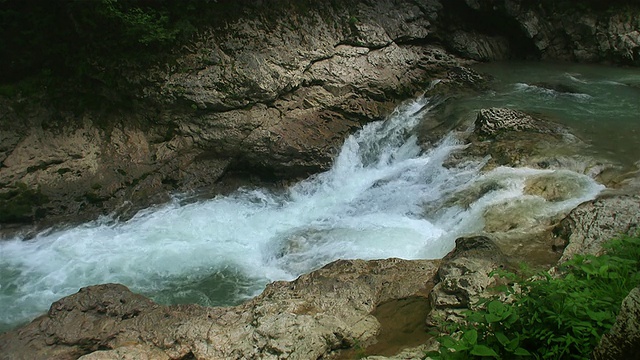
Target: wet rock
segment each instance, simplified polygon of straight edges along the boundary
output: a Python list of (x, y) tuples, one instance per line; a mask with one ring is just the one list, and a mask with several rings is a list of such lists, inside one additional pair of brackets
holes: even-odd
[(537, 119), (523, 112), (516, 110), (504, 108), (489, 108), (479, 110), (475, 123), (475, 133), (482, 137), (489, 138), (497, 138), (501, 133), (508, 132), (524, 132), (553, 134), (558, 132), (553, 125), (540, 119)]
[(569, 213), (554, 231), (557, 237), (565, 241), (566, 247), (560, 261), (565, 261), (577, 254), (588, 254), (597, 255), (601, 253), (603, 243), (622, 234), (636, 234), (640, 229), (640, 195), (612, 195), (602, 197), (582, 204)]
[(473, 306), (483, 292), (489, 287), (496, 284), (496, 277), (489, 275), (492, 271), (502, 268), (507, 264), (507, 259), (495, 243), (489, 238), (482, 236), (456, 239), (456, 248), (443, 259), (443, 263), (438, 271), (436, 279), (437, 283), (430, 294), (432, 310), (427, 324), (437, 325), (439, 321), (457, 321), (461, 319), (461, 312)]
[(524, 194), (539, 196), (550, 202), (558, 202), (570, 199), (578, 196), (586, 185), (582, 182), (578, 181), (572, 174), (564, 172), (554, 172), (556, 173), (545, 174), (529, 178), (526, 182), (524, 190)]
[(613, 326), (607, 334), (603, 335), (599, 344), (594, 351), (593, 355), (593, 359), (598, 360), (614, 360), (623, 359), (636, 360), (640, 359), (640, 286), (631, 291), (627, 297), (623, 300), (620, 311)]
[(555, 91), (555, 92), (567, 94), (580, 94), (580, 91), (576, 88), (572, 86), (560, 83), (545, 83), (540, 82), (536, 83), (531, 84), (534, 86), (543, 88)]
[(374, 261), (337, 261), (292, 282), (281, 281), (270, 284), (261, 295), (243, 305), (227, 308), (208, 308), (196, 305), (161, 306), (131, 292), (122, 285), (110, 284), (88, 287), (53, 304), (49, 312), (26, 326), (0, 335), (0, 359), (77, 359), (102, 359), (161, 358), (182, 359), (192, 358), (213, 359), (259, 358), (264, 359), (316, 359), (359, 344), (365, 346), (375, 341), (380, 325), (371, 312), (381, 303), (413, 296), (427, 296), (440, 261), (411, 261), (389, 259)]
[(516, 110), (504, 108), (479, 109), (476, 115), (473, 134), (464, 133), (460, 136), (470, 143), (465, 149), (453, 154), (447, 162), (445, 166), (457, 166), (471, 159), (484, 160), (486, 164), (483, 170), (487, 171), (500, 166), (519, 167), (525, 167), (554, 170), (564, 169), (582, 173), (594, 178), (614, 167), (614, 165), (589, 156), (584, 155), (588, 145), (570, 133), (568, 129), (552, 121)]

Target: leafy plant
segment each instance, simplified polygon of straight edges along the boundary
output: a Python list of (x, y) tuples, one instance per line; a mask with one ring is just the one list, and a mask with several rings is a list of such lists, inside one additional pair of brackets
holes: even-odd
[[(560, 266), (561, 277), (554, 277), (545, 272), (529, 279), (522, 279), (503, 288), (502, 299), (506, 297), (509, 301), (500, 300), (498, 295), (480, 300), (476, 310), (467, 310), (463, 324), (443, 325), (443, 330), (447, 330), (450, 334), (439, 337), (440, 351), (426, 354), (433, 359), (481, 359), (485, 358), (506, 359), (534, 358), (539, 359), (588, 359), (603, 333), (609, 330), (613, 324), (622, 301), (629, 291), (640, 283), (640, 237), (624, 237), (609, 242), (606, 247), (606, 254), (599, 256), (577, 256)], [(498, 274), (510, 280), (519, 279), (515, 273), (502, 272)]]

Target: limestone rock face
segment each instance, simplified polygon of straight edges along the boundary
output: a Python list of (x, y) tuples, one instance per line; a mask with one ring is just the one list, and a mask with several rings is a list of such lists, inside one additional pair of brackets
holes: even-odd
[(327, 356), (338, 350), (352, 348), (356, 343), (365, 346), (375, 341), (380, 325), (371, 313), (379, 304), (412, 296), (426, 296), (438, 269), (439, 261), (426, 260), (416, 261), (390, 259), (374, 261), (337, 261), (292, 282), (274, 282), (261, 295), (243, 305), (227, 308), (209, 308), (196, 305), (162, 306), (131, 292), (123, 285), (111, 284), (88, 287), (53, 304), (49, 312), (22, 328), (0, 335), (0, 359), (122, 359), (315, 359)]
[(438, 272), (436, 279), (437, 283), (430, 294), (432, 309), (429, 322), (432, 326), (437, 324), (438, 320), (455, 321), (461, 318), (459, 312), (469, 308), (477, 301), (484, 290), (496, 283), (495, 277), (488, 275), (493, 271), (503, 267), (507, 262), (506, 258), (492, 240), (483, 236), (456, 239), (456, 248), (443, 259), (443, 263)]
[(582, 204), (572, 211), (560, 224), (555, 230), (558, 237), (565, 240), (567, 245), (560, 261), (565, 261), (577, 254), (588, 254), (597, 255), (602, 252), (602, 243), (622, 234), (635, 234), (640, 228), (640, 195), (613, 195), (611, 196), (603, 196), (595, 200)]
[(419, 4), (405, 0), (351, 3), (319, 2), (309, 9), (301, 9), (288, 2), (280, 2), (277, 9), (266, 3), (247, 4), (244, 15), (223, 25), (215, 24), (201, 32), (182, 48), (174, 64), (141, 70), (132, 93), (133, 105), (129, 108), (110, 111), (80, 109), (68, 111), (45, 99), (3, 100), (0, 127), (0, 224), (5, 226), (39, 223), (45, 226), (71, 219), (82, 221), (113, 212), (130, 214), (138, 208), (168, 200), (168, 193), (195, 190), (216, 193), (232, 187), (234, 181), (252, 176), (270, 181), (303, 177), (327, 168), (346, 137), (367, 122), (383, 118), (401, 101), (425, 90), (433, 79), (443, 78), (445, 83), (463, 85), (464, 79), (447, 79), (447, 71), (466, 62), (425, 41), (435, 31), (438, 14), (443, 8), (438, 0), (430, 0)]
[(623, 301), (618, 315), (616, 321), (610, 331), (602, 337), (600, 343), (593, 352), (593, 359), (598, 360), (611, 360), (624, 359), (635, 360), (640, 359), (640, 287), (635, 287)]
[[(510, 44), (510, 55), (547, 59), (587, 62), (597, 62), (606, 61), (639, 66), (640, 62), (640, 14), (636, 3), (629, 2), (623, 5), (611, 2), (605, 3), (592, 2), (584, 8), (577, 7), (574, 2), (566, 1), (540, 2), (531, 3), (520, 0), (490, 0), (486, 1), (467, 0), (446, 2), (444, 16), (449, 15), (449, 33), (442, 34), (453, 49), (472, 58), (491, 60), (491, 56), (482, 56), (482, 54), (501, 54), (502, 51), (494, 51), (505, 47), (495, 45), (505, 41), (486, 41), (491, 35), (499, 34)], [(463, 36), (455, 24), (465, 22), (466, 30), (476, 40), (468, 41), (469, 35)]]
[(453, 50), (467, 58), (480, 61), (495, 61), (508, 59), (509, 55), (509, 42), (504, 36), (490, 36), (481, 34), (466, 32), (461, 30), (454, 33), (451, 39), (450, 44)]

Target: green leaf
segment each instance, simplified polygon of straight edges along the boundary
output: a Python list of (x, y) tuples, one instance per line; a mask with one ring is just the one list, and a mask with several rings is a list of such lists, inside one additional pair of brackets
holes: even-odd
[(477, 344), (478, 333), (477, 330), (473, 329), (470, 329), (463, 334), (462, 339), (468, 343), (469, 345), (473, 345)]
[(513, 352), (518, 348), (520, 342), (520, 338), (518, 334), (517, 336), (508, 343), (505, 347), (508, 351)]
[(488, 303), (487, 308), (490, 314), (502, 314), (505, 310), (505, 305), (502, 303), (498, 301), (492, 301)]
[(500, 343), (501, 344), (506, 347), (510, 342), (509, 338), (502, 332), (495, 332), (495, 336)]
[(450, 336), (445, 336), (443, 337), (438, 339), (438, 340), (444, 347), (448, 348), (452, 348), (456, 345), (456, 341)]
[(531, 356), (531, 353), (525, 349), (520, 347), (516, 349), (515, 348), (514, 355), (523, 356)]
[(504, 319), (503, 318), (501, 315), (497, 315), (489, 313), (487, 313), (486, 315), (485, 313), (485, 318), (488, 323), (495, 323), (500, 321)]
[(492, 357), (499, 358), (499, 355), (492, 349), (484, 345), (476, 345), (471, 349), (470, 354), (478, 356), (488, 356)]

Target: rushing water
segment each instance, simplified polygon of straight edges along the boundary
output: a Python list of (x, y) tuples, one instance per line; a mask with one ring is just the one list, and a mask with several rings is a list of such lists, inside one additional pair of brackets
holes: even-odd
[[(419, 147), (411, 130), (430, 112), (430, 99), (419, 99), (401, 106), (386, 120), (369, 124), (346, 140), (331, 170), (303, 181), (285, 190), (276, 192), (265, 189), (243, 189), (233, 194), (195, 203), (184, 202), (177, 198), (170, 204), (145, 210), (126, 222), (103, 219), (74, 228), (45, 232), (29, 240), (15, 238), (0, 242), (0, 330), (11, 328), (45, 311), (52, 302), (87, 285), (110, 282), (121, 283), (162, 303), (196, 302), (207, 305), (232, 305), (257, 294), (269, 281), (290, 279), (337, 259), (352, 258), (368, 259), (396, 257), (408, 259), (441, 257), (453, 248), (454, 240), (459, 236), (480, 231), (483, 227), (483, 215), (486, 209), (497, 204), (520, 204), (532, 216), (538, 217), (568, 210), (583, 201), (593, 197), (603, 188), (586, 176), (566, 171), (499, 168), (489, 173), (480, 174), (481, 163), (469, 162), (454, 168), (443, 167), (443, 163), (450, 153), (463, 147), (452, 133), (431, 150), (425, 151)], [(541, 198), (522, 194), (526, 178), (546, 174), (579, 185), (575, 194), (550, 206)], [(488, 191), (462, 206), (447, 202), (456, 191), (491, 184)]]

